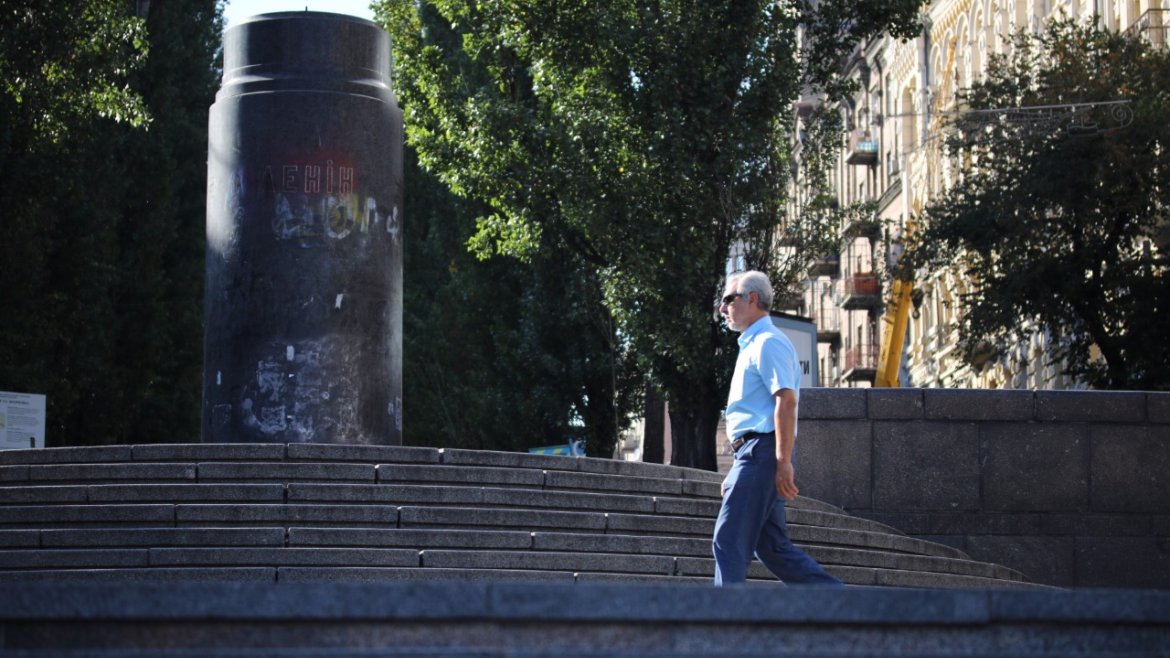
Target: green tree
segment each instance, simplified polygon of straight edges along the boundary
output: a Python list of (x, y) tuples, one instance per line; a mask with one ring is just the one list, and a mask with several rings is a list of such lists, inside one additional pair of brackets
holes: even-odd
[(414, 150), (405, 148), (406, 197), (404, 267), (404, 444), (521, 451), (532, 447), (565, 443), (571, 437), (585, 440), (588, 455), (610, 457), (629, 409), (636, 401), (627, 382), (635, 377), (629, 354), (620, 347), (607, 311), (602, 307), (596, 279), (577, 257), (553, 258), (539, 254), (526, 262), (507, 258), (477, 259), (465, 246), (475, 231), (476, 204), (455, 197), (436, 178), (418, 167)]
[(986, 78), (961, 94), (969, 111), (955, 122), (945, 143), (951, 155), (967, 166), (952, 188), (925, 212), (924, 226), (911, 250), (916, 263), (934, 267), (959, 267), (968, 279), (960, 329), (968, 354), (992, 344), (1002, 353), (1034, 332), (1049, 332), (1053, 359), (1071, 374), (1094, 387), (1120, 389), (1169, 389), (1170, 377), (1170, 280), (1167, 276), (1167, 211), (1170, 201), (1170, 53), (1139, 39), (1072, 22), (1056, 21), (1036, 36), (1017, 34), (1011, 54), (991, 59)]
[(4, 72), (3, 121), (0, 130), (0, 205), (6, 209), (4, 241), (0, 241), (0, 287), (5, 324), (0, 336), (0, 389), (48, 394), (47, 440), (52, 445), (191, 440), (198, 428), (203, 207), (205, 195), (206, 113), (214, 92), (216, 55), (222, 23), (216, 0), (155, 1), (146, 20), (131, 14), (134, 4), (120, 0), (91, 0), (78, 3), (0, 2), (0, 69)]
[(375, 10), (393, 38), (397, 87), (406, 115), (408, 140), (418, 149), (421, 162), (458, 194), (486, 204), (472, 245), (483, 255), (499, 253), (528, 259), (542, 250), (575, 254), (594, 270), (618, 329), (670, 403), (674, 464), (715, 469), (715, 431), (734, 356), (734, 343), (712, 311), (731, 246), (749, 244), (748, 266), (770, 271), (782, 290), (793, 277), (779, 270), (773, 242), (781, 217), (788, 166), (789, 109), (802, 90), (814, 86), (831, 89), (841, 60), (859, 41), (891, 29), (904, 37), (915, 31), (920, 0), (869, 1), (679, 0), (567, 3), (544, 0), (429, 0), (383, 0)]

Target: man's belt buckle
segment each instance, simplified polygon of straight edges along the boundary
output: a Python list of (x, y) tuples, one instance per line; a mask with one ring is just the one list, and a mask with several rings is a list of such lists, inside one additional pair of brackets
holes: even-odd
[(734, 439), (730, 439), (729, 442), (732, 453), (736, 452), (747, 442), (758, 437), (767, 435), (767, 433), (750, 431), (739, 437)]

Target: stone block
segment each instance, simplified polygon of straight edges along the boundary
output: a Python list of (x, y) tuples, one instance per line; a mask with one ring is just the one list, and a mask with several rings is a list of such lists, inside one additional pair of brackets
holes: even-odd
[(1089, 507), (1089, 432), (1087, 426), (1031, 423), (983, 423), (981, 428), (983, 512), (1060, 512), (1087, 511)]
[[(533, 544), (532, 548), (539, 551), (589, 552), (607, 554), (641, 554), (673, 556), (685, 555), (708, 558), (711, 554), (711, 538), (700, 538), (663, 537), (614, 534), (596, 535), (587, 535), (571, 533), (535, 532), (532, 536)], [(619, 555), (613, 559), (622, 559)]]
[(343, 525), (352, 524), (373, 524), (377, 526), (396, 525), (398, 521), (399, 508), (394, 506), (376, 505), (246, 504), (182, 504), (175, 506), (176, 522), (180, 525), (205, 525), (210, 523), (235, 525), (270, 524), (294, 525), (299, 524)]
[(352, 566), (419, 567), (419, 551), (411, 549), (368, 548), (326, 548), (322, 547), (304, 548), (285, 547), (273, 548), (264, 547), (256, 548), (154, 548), (149, 550), (151, 566), (160, 567), (232, 566)]
[[(280, 583), (395, 583), (488, 583), (495, 582), (558, 583), (571, 586), (575, 579), (571, 571), (536, 571), (481, 569), (442, 569), (351, 567), (282, 567), (278, 570)], [(464, 652), (454, 648), (450, 649), (445, 648), (439, 653), (445, 658), (494, 658), (499, 653), (474, 651)], [(344, 654), (339, 656), (333, 649), (321, 655), (311, 658), (347, 658)], [(441, 606), (432, 596), (419, 600), (420, 605)]]
[[(519, 550), (530, 549), (533, 544), (533, 533), (522, 531), (415, 529), (335, 528), (288, 528), (288, 542), (290, 546), (335, 546), (411, 548), (417, 550), (428, 548), (453, 548)], [(586, 535), (574, 534), (573, 537), (590, 537)]]
[(924, 553), (928, 555), (941, 555), (942, 550), (954, 550), (960, 560), (970, 560), (970, 555), (966, 554), (966, 535), (918, 535), (914, 537), (907, 537), (908, 540), (920, 542), (931, 548), (927, 550), (916, 550), (916, 553)]
[(94, 528), (81, 530), (67, 529), (51, 529), (42, 531), (42, 545), (47, 547), (130, 547), (199, 546), (284, 546), (286, 531), (282, 528), (214, 528), (210, 529), (192, 528), (126, 528), (116, 529)]
[(174, 505), (112, 505), (59, 505), (37, 506), (16, 506), (0, 507), (0, 525), (32, 527), (49, 527), (62, 524), (93, 526), (111, 523), (143, 525), (173, 525), (175, 516)]
[(92, 485), (88, 487), (88, 498), (90, 502), (120, 502), (124, 503), (147, 502), (224, 502), (228, 501), (249, 502), (260, 502), (264, 501), (284, 502), (284, 487), (280, 484), (132, 484), (130, 485)]
[(92, 481), (97, 480), (113, 482), (146, 481), (194, 481), (196, 477), (196, 469), (194, 464), (171, 463), (120, 463), (116, 464), (57, 464), (33, 465), (29, 467), (29, 481)]
[(579, 458), (575, 457), (512, 452), (459, 449), (446, 448), (440, 450), (440, 462), (447, 465), (542, 469), (576, 471), (578, 467)]
[(1012, 390), (961, 389), (933, 389), (924, 389), (924, 417), (929, 420), (962, 421), (1031, 421), (1034, 416), (1034, 400), (1032, 391)]
[(785, 511), (788, 524), (806, 525), (822, 527), (831, 527), (843, 529), (865, 531), (888, 531), (891, 530), (873, 521), (857, 517), (821, 512), (815, 510), (786, 508)]
[[(713, 577), (715, 565), (714, 560), (709, 557), (679, 557), (675, 561), (675, 575), (682, 577), (696, 577), (704, 579), (710, 582)], [(754, 559), (749, 567), (748, 578), (755, 578), (764, 577), (774, 579), (775, 577), (765, 570), (761, 573), (762, 565)]]
[(977, 425), (970, 423), (946, 422), (912, 424), (880, 421), (874, 423), (873, 454), (873, 509), (881, 511), (946, 511), (977, 510), (980, 506), (980, 480), (979, 439)]
[(1147, 410), (1149, 422), (1157, 424), (1170, 424), (1170, 392), (1147, 392)]
[(31, 529), (29, 530), (0, 530), (0, 548), (34, 548), (40, 546), (40, 531)]
[(287, 485), (288, 502), (337, 503), (368, 503), (402, 505), (407, 504), (466, 505), (478, 505), (483, 503), (485, 489), (476, 487), (459, 487), (419, 485), (307, 483), (292, 482)]
[(1146, 421), (1146, 392), (1112, 391), (1036, 391), (1036, 419), (1043, 422), (1141, 423)]
[(1121, 512), (1151, 514), (1170, 514), (1170, 425), (1142, 425), (1116, 426), (1094, 426), (1091, 435), (1091, 505), (1094, 512)]
[(198, 444), (157, 444), (132, 446), (132, 460), (137, 461), (214, 461), (218, 460), (241, 461), (249, 460), (270, 461), (282, 461), (285, 456), (285, 445), (272, 443)]
[(1151, 527), (1151, 534), (1157, 536), (1170, 537), (1170, 516), (1160, 516), (1155, 516), (1150, 519)]
[(912, 388), (872, 388), (867, 390), (868, 419), (873, 420), (916, 420), (924, 417), (925, 402), (924, 397), (924, 389)]
[(203, 481), (230, 480), (243, 481), (328, 481), (375, 482), (375, 465), (369, 464), (322, 463), (258, 462), (199, 462), (198, 467), (198, 480)]
[(669, 479), (684, 477), (683, 470), (679, 467), (669, 465), (639, 462), (634, 462), (612, 459), (583, 457), (577, 459), (577, 470), (584, 473), (597, 473), (602, 474)]
[(481, 490), (484, 504), (500, 507), (543, 508), (583, 511), (610, 511), (636, 513), (650, 513), (654, 511), (654, 499), (649, 496), (624, 495), (620, 494), (601, 494), (571, 491), (555, 490), (496, 488), (485, 488)]
[(795, 457), (797, 481), (803, 495), (847, 509), (865, 510), (872, 508), (872, 424), (867, 421), (816, 420), (800, 422)]
[(10, 550), (0, 551), (0, 569), (89, 569), (143, 567), (148, 566), (148, 549), (71, 549), (57, 550), (41, 548), (33, 550)]
[(1079, 587), (1139, 588), (1144, 589), (1170, 589), (1170, 537), (1076, 537), (1076, 565)]
[(518, 468), (478, 467), (472, 466), (455, 468), (445, 465), (382, 464), (377, 467), (377, 478), (379, 483), (401, 483), (408, 482), (435, 483), (439, 482), (456, 485), (494, 485), (538, 487), (543, 486), (545, 478), (542, 470)]
[(967, 512), (867, 512), (865, 516), (889, 525), (914, 537), (968, 535), (1043, 535), (1042, 529), (1044, 520), (1042, 514), (1019, 513), (1015, 514), (982, 514)]
[(799, 417), (802, 423), (804, 419), (830, 420), (835, 419), (863, 419), (868, 416), (866, 389), (821, 388), (807, 388), (800, 391)]
[(1141, 624), (1165, 624), (1170, 622), (1170, 592), (1151, 590), (1112, 590), (1087, 588), (1078, 590), (998, 591), (988, 593), (992, 618), (999, 621), (1056, 622), (1069, 622), (1077, 626), (1089, 623), (1135, 629)]
[(823, 501), (818, 499), (814, 499), (803, 495), (798, 495), (796, 499), (787, 503), (789, 509), (800, 509), (830, 513), (835, 514), (845, 514), (843, 508)]
[(108, 583), (121, 589), (133, 584), (156, 586), (162, 583), (222, 583), (229, 584), (262, 583), (274, 584), (276, 580), (276, 569), (269, 567), (201, 567), (197, 568), (137, 568), (115, 569), (41, 570), (10, 572), (0, 572), (0, 582), (12, 583), (17, 582), (42, 581), (76, 587), (80, 584), (97, 583)]
[(678, 516), (684, 516), (704, 518), (715, 518), (721, 506), (721, 501), (717, 499), (711, 500), (706, 500), (671, 498), (663, 498), (653, 499), (653, 510), (647, 510), (661, 515)]
[(717, 484), (721, 482), (724, 476), (718, 472), (685, 467), (668, 466), (670, 473), (687, 481), (693, 481)]
[[(665, 584), (677, 586), (687, 585), (692, 586), (699, 585), (709, 587), (713, 580), (709, 577), (693, 577), (674, 575), (597, 573), (577, 573), (575, 580), (577, 584), (611, 584), (615, 583), (628, 584)], [(612, 658), (643, 658), (646, 654), (642, 652), (629, 652), (624, 654), (611, 652), (606, 655)], [(585, 654), (566, 654), (558, 652), (556, 656), (549, 656), (546, 658), (592, 658)], [(677, 653), (673, 655), (686, 655)], [(753, 658), (766, 658), (762, 656)]]
[(967, 550), (973, 559), (1004, 565), (1021, 573), (1031, 582), (1062, 587), (1076, 587), (1075, 542), (1074, 537), (981, 535), (968, 537)]
[(1041, 515), (1039, 526), (1041, 534), (1052, 536), (1147, 536), (1151, 534), (1150, 517), (1145, 515), (1085, 513), (1054, 513)]
[(694, 536), (711, 537), (714, 529), (714, 518), (708, 519), (699, 519), (679, 517), (664, 517), (648, 515), (608, 514), (606, 531), (610, 533), (619, 533), (656, 534), (662, 536)]
[[(973, 589), (984, 590), (990, 588), (1011, 587), (1012, 583), (974, 576), (894, 570), (875, 569), (876, 579), (875, 585), (880, 587), (921, 588)], [(1015, 586), (1023, 586), (1021, 583)]]
[(440, 450), (436, 448), (400, 446), (321, 444), (304, 444), (294, 443), (287, 446), (287, 459), (294, 460), (348, 461), (371, 463), (427, 463), (436, 464), (440, 462)]
[(425, 550), (420, 554), (423, 568), (462, 568), (586, 572), (609, 572), (670, 574), (673, 570), (674, 558), (666, 556), (642, 555), (623, 555), (619, 556), (569, 552), (509, 551), (467, 551)]
[(484, 527), (500, 529), (563, 529), (600, 531), (606, 528), (606, 515), (601, 513), (569, 512), (545, 510), (527, 510), (476, 508), (404, 507), (400, 509), (400, 528), (467, 528)]
[(544, 486), (549, 489), (580, 489), (600, 492), (681, 495), (683, 479), (664, 479), (618, 476), (560, 471), (547, 471), (544, 478)]
[(99, 462), (125, 462), (131, 460), (131, 446), (91, 446), (89, 447), (63, 447), (36, 449), (6, 450), (0, 450), (0, 465), (15, 464), (60, 464), (80, 462), (90, 463)]
[(718, 481), (710, 481), (690, 479), (683, 479), (681, 482), (681, 494), (688, 496), (694, 496), (720, 498), (721, 494), (721, 489), (722, 475)]
[(61, 503), (83, 503), (87, 501), (87, 488), (82, 485), (65, 485), (59, 486), (47, 485), (40, 486), (0, 487), (0, 504), (38, 504)]
[[(0, 466), (0, 482), (12, 483), (13, 482), (27, 482), (29, 479), (30, 466), (26, 465), (9, 465), (7, 466)], [(0, 455), (11, 451), (5, 450), (0, 452)]]

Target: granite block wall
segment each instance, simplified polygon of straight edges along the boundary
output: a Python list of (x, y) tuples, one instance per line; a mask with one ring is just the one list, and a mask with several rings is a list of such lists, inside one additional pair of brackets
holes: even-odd
[(979, 559), (1019, 569), (1037, 582), (1061, 586), (1170, 588), (1170, 392), (1038, 391), (951, 389), (815, 389), (802, 390), (797, 458), (799, 484), (804, 495), (838, 505), (853, 514), (892, 525), (910, 535), (952, 545)]

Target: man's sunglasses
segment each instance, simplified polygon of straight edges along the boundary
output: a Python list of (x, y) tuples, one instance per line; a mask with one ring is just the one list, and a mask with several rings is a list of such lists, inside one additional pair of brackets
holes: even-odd
[(726, 295), (721, 298), (721, 305), (730, 305), (736, 298), (745, 297), (743, 293), (734, 292), (736, 293), (730, 293)]

